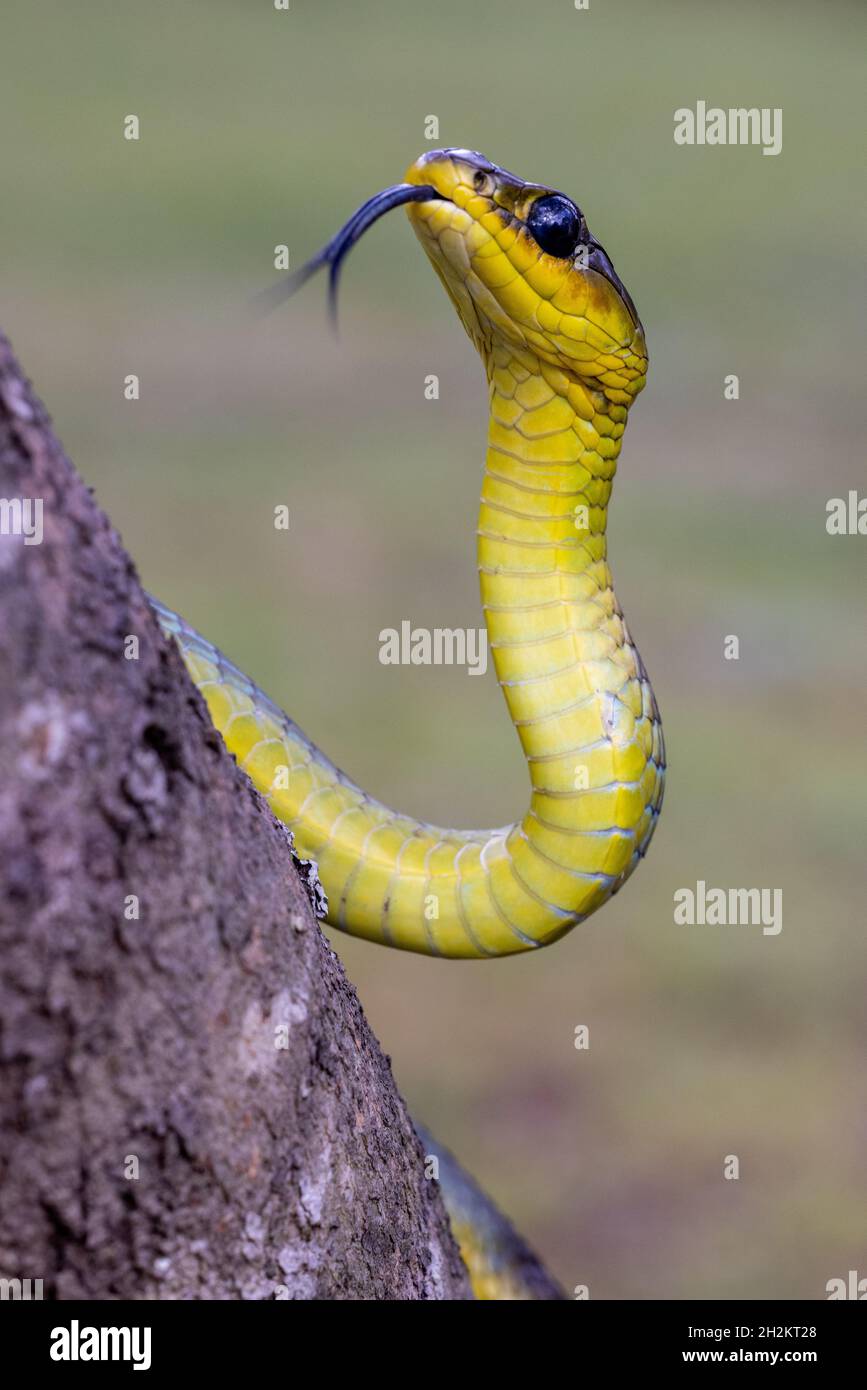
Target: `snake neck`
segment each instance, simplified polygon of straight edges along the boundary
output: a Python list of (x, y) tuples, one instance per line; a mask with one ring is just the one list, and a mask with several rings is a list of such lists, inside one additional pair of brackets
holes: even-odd
[[(620, 886), (647, 848), (661, 804), (664, 773), (662, 733), (654, 695), (618, 603), (607, 558), (606, 516), (628, 408), (527, 352), (499, 346), (489, 357), (490, 425), (478, 531), (480, 587), (496, 673), (527, 760), (531, 783), (531, 805), (506, 842), (530, 893), (570, 914), (567, 926), (589, 914)], [(545, 939), (561, 934), (556, 923)]]
[(190, 671), (231, 751), (276, 812), (294, 831), (300, 853), (318, 861), (333, 925), (376, 941), (431, 954), (462, 957), (502, 955), (548, 944), (599, 907), (616, 891), (646, 850), (660, 809), (664, 774), (662, 734), (653, 693), (618, 606), (606, 557), (606, 514), (626, 412), (614, 386), (596, 392), (525, 352), (495, 349), (488, 360), (491, 418), (478, 539), (482, 599), (497, 676), (526, 756), (531, 782), (530, 804), (521, 821), (499, 830), (465, 831), (436, 827), (390, 810), (350, 780), (230, 662), (175, 615), (156, 606), (162, 625), (177, 639)]
[[(481, 593), (497, 674), (526, 752), (525, 705), (542, 714), (560, 710), (564, 684), (575, 698), (591, 696), (610, 721), (612, 672), (604, 667), (629, 640), (607, 559), (607, 514), (628, 409), (523, 350), (495, 348), (488, 363), (490, 410), (487, 454), (478, 528), (478, 557)], [(565, 679), (556, 685), (543, 677), (561, 660)], [(548, 650), (555, 638), (561, 648)]]

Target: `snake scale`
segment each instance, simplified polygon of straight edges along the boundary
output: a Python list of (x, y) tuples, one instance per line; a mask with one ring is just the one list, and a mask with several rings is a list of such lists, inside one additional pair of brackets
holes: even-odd
[(351, 781), (237, 668), (179, 617), (154, 601), (161, 625), (178, 643), (186, 665), (230, 751), (293, 834), (300, 855), (316, 861), (329, 903), (328, 920), (337, 928), (387, 945), (443, 957), (494, 958), (550, 944), (598, 908), (623, 884), (647, 850), (661, 807), (665, 773), (664, 743), (655, 695), (615, 594), (607, 556), (607, 511), (628, 410), (646, 382), (645, 334), (632, 300), (575, 202), (545, 186), (523, 181), (471, 150), (430, 150), (410, 166), (403, 182), (367, 201), (323, 250), (276, 292), (290, 294), (318, 268), (329, 266), (333, 301), (340, 266), (349, 249), (380, 215), (401, 204), (484, 363), (491, 407), (477, 536), (481, 596), (496, 675), (527, 761), (531, 801), (520, 822), (495, 830), (458, 830), (434, 826), (390, 810)]

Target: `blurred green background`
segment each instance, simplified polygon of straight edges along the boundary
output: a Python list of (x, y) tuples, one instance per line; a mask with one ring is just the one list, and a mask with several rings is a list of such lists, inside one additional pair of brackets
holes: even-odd
[[(503, 824), (526, 805), (526, 773), (492, 673), (379, 665), (378, 632), (387, 625), (478, 626), (474, 538), (485, 429), (485, 393), (480, 366), (400, 212), (378, 226), (352, 256), (345, 274), (339, 342), (326, 326), (321, 283), (266, 321), (248, 314), (249, 295), (274, 279), (273, 246), (286, 242), (296, 266), (369, 194), (394, 181), (425, 147), (425, 116), (439, 117), (439, 144), (461, 144), (577, 198), (631, 291), (647, 327), (652, 371), (626, 436), (611, 517), (611, 553), (621, 599), (659, 693), (671, 763), (665, 809), (648, 861), (611, 905), (548, 952), (484, 964), (436, 962), (334, 937), (411, 1107), (475, 1173), (565, 1282), (599, 1297), (824, 1297), (827, 1279), (867, 1268), (865, 1069), (865, 538), (826, 535), (826, 499), (866, 485), (860, 439), (864, 349), (860, 143), (865, 11), (854, 4), (596, 1), (582, 14), (567, 0), (292, 3), (280, 14), (266, 1), (44, 3), (4, 5), (0, 123), (3, 132), (2, 323), (49, 406), (69, 452), (119, 530), (147, 585), (230, 654), (353, 776), (388, 803), (444, 824)], [(672, 893), (701, 877), (711, 885), (783, 888), (783, 932), (673, 925)], [(672, 111), (695, 102), (783, 108), (783, 150), (675, 147)], [(141, 401), (124, 401), (123, 376), (140, 374)], [(740, 401), (723, 400), (724, 374), (740, 375)], [(290, 505), (290, 532), (274, 532), (273, 507)], [(126, 114), (141, 118), (139, 143), (121, 138)], [(740, 636), (740, 661), (722, 660), (725, 635)], [(740, 1156), (740, 1181), (723, 1181), (725, 1155)], [(440, 375), (440, 401), (424, 400), (425, 374)], [(575, 1026), (590, 1025), (590, 1051), (574, 1050)]]

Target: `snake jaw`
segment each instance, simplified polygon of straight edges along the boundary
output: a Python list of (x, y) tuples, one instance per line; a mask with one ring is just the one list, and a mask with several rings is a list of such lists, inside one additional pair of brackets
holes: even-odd
[(643, 326), (631, 296), (615, 270), (613, 264), (604, 248), (591, 237), (587, 243), (588, 256), (587, 261), (588, 267), (603, 276), (618, 293), (631, 314), (636, 329), (643, 335)]

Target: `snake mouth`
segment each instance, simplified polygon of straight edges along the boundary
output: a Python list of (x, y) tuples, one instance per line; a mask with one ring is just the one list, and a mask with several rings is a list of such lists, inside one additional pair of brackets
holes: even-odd
[[(329, 269), (329, 309), (332, 322), (337, 323), (337, 303), (340, 272), (348, 253), (368, 229), (384, 215), (395, 208), (412, 202), (453, 201), (431, 185), (402, 182), (375, 194), (358, 208), (327, 244), (298, 270), (277, 285), (266, 289), (259, 298), (266, 308), (274, 308), (293, 295), (317, 271), (327, 265)], [(606, 250), (588, 233), (583, 244), (586, 257), (584, 264), (608, 281), (620, 297), (631, 315), (637, 328), (641, 329), (641, 322), (631, 297), (616, 272)], [(527, 234), (531, 235), (522, 220), (515, 219)], [(498, 208), (506, 217), (515, 215)]]
[(329, 304), (332, 321), (336, 324), (337, 312), (337, 295), (341, 267), (348, 253), (366, 231), (381, 217), (395, 208), (411, 202), (421, 202), (434, 200), (449, 201), (432, 186), (400, 183), (377, 193), (361, 205), (329, 242), (296, 272), (278, 285), (270, 288), (261, 296), (267, 307), (274, 307), (295, 293), (314, 273), (325, 265), (329, 266)]
[(615, 290), (622, 300), (632, 317), (636, 328), (643, 331), (642, 325), (636, 308), (631, 296), (615, 270), (613, 264), (604, 248), (591, 237), (586, 243), (588, 267), (603, 277)]

